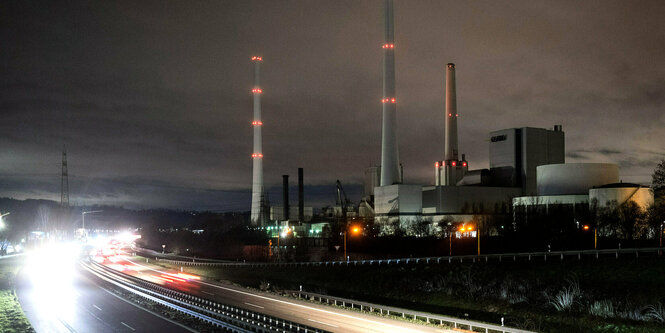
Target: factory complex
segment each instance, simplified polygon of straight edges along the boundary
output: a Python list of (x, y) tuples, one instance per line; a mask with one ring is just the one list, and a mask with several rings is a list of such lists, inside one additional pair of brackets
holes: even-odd
[(524, 127), (493, 131), (489, 135), (489, 168), (471, 170), (465, 155), (459, 153), (457, 124), (458, 118), (454, 63), (448, 63), (445, 68), (445, 141), (443, 158), (434, 162), (433, 185), (420, 185), (404, 184), (398, 152), (396, 112), (394, 24), (392, 0), (387, 0), (385, 7), (385, 41), (383, 45), (384, 55), (382, 149), (381, 166), (371, 167), (365, 171), (364, 197), (358, 211), (361, 217), (372, 217), (384, 234), (389, 234), (396, 222), (401, 225), (417, 222), (431, 222), (431, 228), (436, 228), (443, 220), (462, 222), (470, 221), (479, 215), (507, 214), (519, 206), (540, 206), (563, 205), (569, 206), (574, 210), (576, 206), (593, 204), (602, 207), (614, 202), (620, 204), (632, 200), (644, 208), (653, 203), (653, 194), (648, 187), (620, 183), (618, 165), (603, 163), (565, 163), (565, 135), (561, 125), (554, 125), (552, 129)]
[[(534, 208), (549, 211), (550, 206), (564, 207), (573, 211), (581, 207), (601, 207), (633, 201), (643, 209), (654, 203), (653, 193), (648, 186), (620, 182), (618, 164), (602, 163), (565, 163), (565, 134), (561, 124), (548, 129), (528, 127), (502, 129), (489, 132), (489, 167), (472, 169), (464, 155), (459, 152), (457, 123), (459, 119), (455, 85), (456, 67), (452, 62), (445, 65), (445, 95), (444, 124), (445, 142), (443, 156), (432, 158), (433, 173), (432, 183), (427, 185), (404, 183), (397, 134), (397, 96), (395, 86), (395, 53), (393, 0), (386, 0), (384, 9), (383, 76), (381, 155), (381, 165), (368, 167), (364, 172), (363, 197), (359, 205), (346, 205), (340, 194), (340, 186), (338, 181), (338, 205), (331, 214), (348, 222), (347, 218), (360, 218), (373, 221), (382, 234), (391, 234), (396, 225), (407, 226), (411, 223), (430, 223), (430, 231), (440, 228), (441, 222), (468, 222), (483, 216), (517, 214)], [(304, 206), (302, 192), (302, 169), (299, 170), (299, 205), (297, 211), (288, 206), (288, 177), (284, 178), (285, 196), (283, 206), (268, 207), (264, 198), (261, 141), (261, 123), (259, 72), (261, 57), (254, 57), (255, 70), (254, 103), (254, 151), (252, 155), (254, 162), (251, 220), (253, 226), (266, 227), (274, 225), (274, 221), (286, 221), (278, 228), (290, 228), (289, 220), (297, 214), (300, 230), (304, 223), (312, 221), (313, 208)], [(308, 234), (321, 232), (322, 224), (318, 224), (316, 232), (306, 228), (300, 231)]]

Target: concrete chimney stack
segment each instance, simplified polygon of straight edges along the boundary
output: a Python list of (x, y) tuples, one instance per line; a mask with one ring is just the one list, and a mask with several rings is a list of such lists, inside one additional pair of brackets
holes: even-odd
[(382, 46), (384, 54), (384, 68), (383, 93), (382, 104), (383, 108), (382, 117), (382, 148), (380, 185), (385, 186), (402, 183), (400, 168), (397, 137), (396, 101), (395, 84), (394, 28), (393, 7), (393, 0), (385, 0), (385, 41)]
[(260, 65), (262, 61), (262, 57), (254, 55), (251, 59), (254, 64), (254, 85), (252, 89), (253, 97), (253, 118), (252, 122), (254, 139), (253, 144), (253, 154), (252, 152), (253, 165), (252, 196), (250, 220), (252, 227), (263, 224), (262, 218), (263, 216), (262, 211), (264, 208), (263, 198), (264, 192), (262, 155), (262, 141), (261, 130), (262, 126), (261, 113), (261, 99), (262, 89), (260, 86)]
[(303, 168), (298, 168), (298, 218), (300, 223), (304, 223), (304, 195), (303, 172), (304, 174)]
[(445, 160), (458, 160), (458, 147), (457, 124), (457, 119), (458, 115), (457, 112), (456, 97), (455, 74), (455, 65), (452, 63), (448, 63), (446, 70), (446, 84), (445, 107), (445, 153), (444, 151)]
[(290, 207), (289, 206), (289, 179), (288, 181), (289, 176), (287, 175), (283, 175), (283, 212), (284, 220), (288, 220), (290, 219), (289, 212)]

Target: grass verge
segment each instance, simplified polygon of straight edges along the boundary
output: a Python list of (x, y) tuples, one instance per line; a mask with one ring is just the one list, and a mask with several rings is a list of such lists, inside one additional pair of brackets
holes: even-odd
[[(213, 279), (261, 289), (268, 285), (275, 289), (298, 289), (301, 284), (305, 290), (342, 297), (492, 323), (499, 323), (502, 316), (508, 326), (544, 332), (665, 332), (665, 324), (649, 318), (660, 312), (651, 309), (665, 300), (665, 288), (660, 287), (665, 272), (665, 261), (661, 258), (621, 258), (584, 261), (476, 263), (458, 263), (437, 265), (337, 267), (183, 267), (186, 271)], [(555, 301), (565, 295), (571, 297), (570, 302), (557, 309)], [(159, 263), (167, 267), (180, 267)]]
[(14, 280), (20, 269), (22, 264), (23, 259), (20, 255), (19, 257), (4, 258), (0, 259), (0, 331), (8, 333), (18, 333), (35, 332), (25, 316), (14, 291), (13, 286)]

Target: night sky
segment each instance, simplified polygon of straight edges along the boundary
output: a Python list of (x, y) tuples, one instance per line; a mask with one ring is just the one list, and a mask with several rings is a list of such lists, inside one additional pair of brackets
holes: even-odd
[[(298, 167), (304, 167), (308, 205), (334, 204), (333, 181), (340, 179), (357, 200), (364, 167), (380, 161), (383, 1), (346, 1), (40, 1), (6, 0), (0, 2), (0, 197), (60, 199), (60, 162), (63, 143), (68, 149), (71, 203), (76, 205), (102, 203), (138, 207), (214, 210), (250, 210), (252, 131), (252, 55), (262, 55), (264, 173), (271, 200), (280, 203), (281, 174), (289, 174), (295, 187)], [(433, 184), (433, 164), (443, 156), (444, 67), (447, 62), (456, 63), (460, 143), (472, 169), (488, 167), (488, 132), (499, 129), (525, 126), (550, 128), (561, 123), (566, 134), (567, 162), (618, 162), (622, 180), (649, 184), (652, 170), (665, 155), (665, 1), (395, 1), (398, 138), (406, 183)]]

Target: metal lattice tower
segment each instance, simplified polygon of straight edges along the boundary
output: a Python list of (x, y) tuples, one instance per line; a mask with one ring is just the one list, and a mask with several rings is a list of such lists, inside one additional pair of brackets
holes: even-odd
[(61, 207), (69, 207), (69, 195), (68, 178), (67, 155), (66, 151), (66, 147), (63, 146), (62, 161), (61, 185), (61, 201), (60, 203)]

